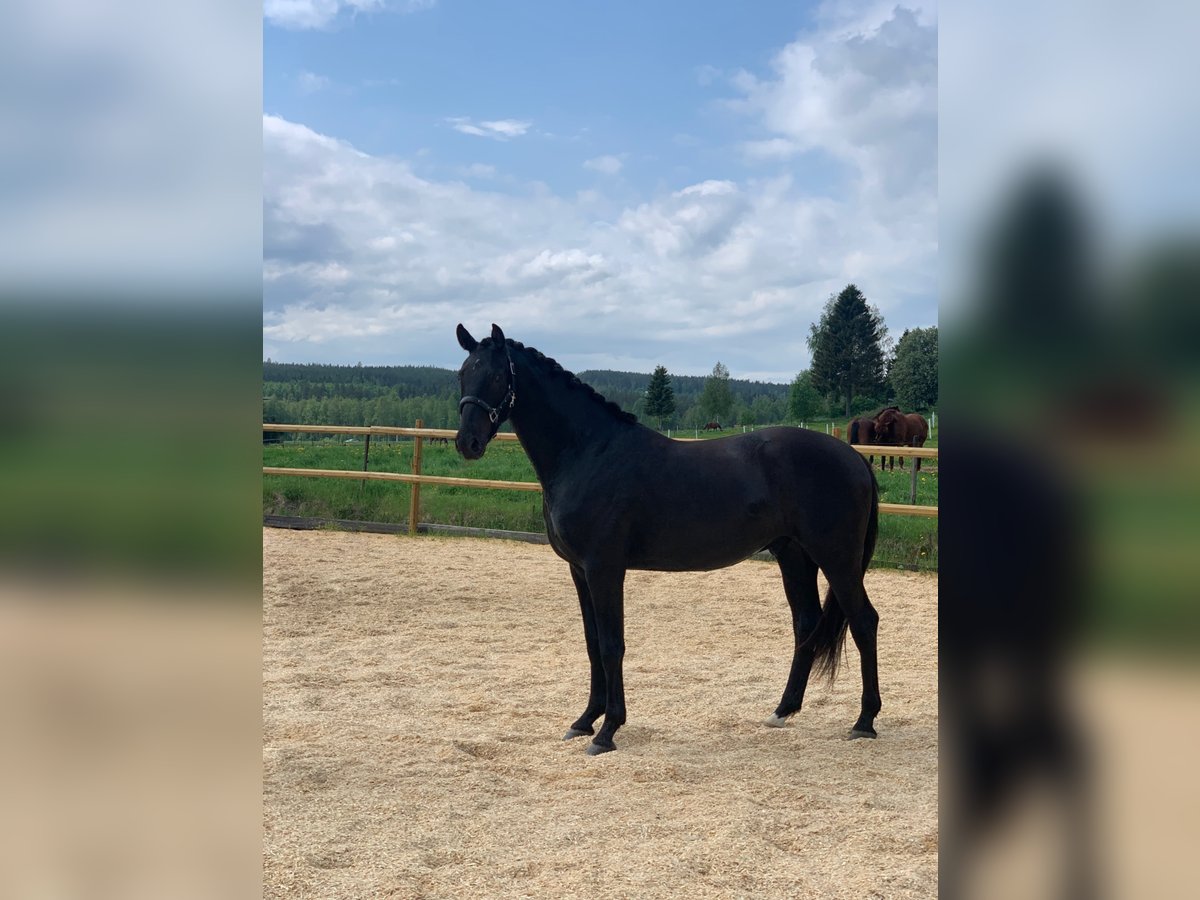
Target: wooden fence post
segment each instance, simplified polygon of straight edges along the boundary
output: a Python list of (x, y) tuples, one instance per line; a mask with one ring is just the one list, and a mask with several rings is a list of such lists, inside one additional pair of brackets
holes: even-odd
[[(411, 487), (409, 518), (409, 535), (414, 537), (417, 533), (417, 527), (420, 505), (420, 483), (414, 482)], [(414, 437), (414, 443), (412, 465), (412, 474), (421, 475), (421, 461), (422, 439), (419, 435)], [(423, 420), (418, 418), (415, 422), (415, 428), (423, 428)]]
[(915, 506), (916, 502), (918, 480), (918, 470), (919, 458), (914, 457), (909, 458), (911, 472), (910, 493), (910, 498), (909, 503)]
[(842, 436), (840, 426), (834, 426), (832, 432), (833, 437), (840, 440)]
[(365, 436), (364, 451), (364, 455), (363, 470), (364, 472), (368, 471), (368, 466), (370, 442), (371, 437), (369, 433)]

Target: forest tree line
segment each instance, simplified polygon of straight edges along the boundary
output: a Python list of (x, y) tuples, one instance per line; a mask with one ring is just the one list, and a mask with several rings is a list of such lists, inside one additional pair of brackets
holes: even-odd
[[(456, 371), (426, 366), (358, 366), (278, 363), (269, 360), (263, 363), (263, 422), (280, 423), (347, 425), (409, 426), (418, 418), (429, 428), (457, 428), (459, 391)], [(729, 378), (729, 389), (735, 401), (727, 425), (778, 423), (788, 420), (790, 385)], [(650, 424), (643, 407), (650, 374), (604, 370), (589, 370), (578, 373), (580, 378), (608, 399)], [(677, 406), (670, 425), (683, 428), (701, 427), (712, 415), (699, 402), (709, 377), (672, 375), (671, 379)]]
[[(734, 378), (719, 360), (709, 376), (670, 375), (662, 365), (652, 374), (593, 369), (578, 373), (580, 379), (646, 424), (661, 428), (694, 429), (713, 421), (732, 427), (847, 419), (896, 402), (907, 411), (926, 412), (936, 406), (938, 395), (938, 327), (906, 330), (894, 345), (880, 314), (853, 283), (831, 296), (818, 322), (811, 325), (812, 364), (787, 385)], [(266, 360), (263, 370), (263, 416), (266, 423), (360, 426), (410, 426), (418, 419), (429, 428), (457, 428), (459, 391), (456, 371), (430, 366), (378, 366), (282, 363)]]

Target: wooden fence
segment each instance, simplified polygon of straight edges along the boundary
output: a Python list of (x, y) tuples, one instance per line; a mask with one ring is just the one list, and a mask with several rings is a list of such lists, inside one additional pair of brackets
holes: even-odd
[[(457, 431), (450, 429), (426, 429), (418, 419), (414, 427), (301, 425), (264, 423), (262, 427), (264, 432), (276, 432), (355, 435), (365, 437), (363, 471), (273, 467), (263, 466), (263, 475), (382, 480), (408, 483), (412, 485), (409, 520), (409, 533), (415, 535), (419, 514), (419, 493), (421, 484), (446, 485), (462, 487), (540, 492), (542, 488), (538, 482), (515, 482), (421, 474), (422, 445), (425, 439), (434, 438), (454, 439)], [(367, 470), (371, 436), (400, 436), (414, 438), (412, 473), (372, 472)], [(937, 448), (884, 447), (876, 445), (852, 445), (861, 455), (881, 455), (936, 460), (939, 456)], [(880, 503), (880, 513), (938, 518), (938, 507), (910, 504)], [(917, 472), (915, 465), (912, 469), (910, 499), (915, 499)], [(501, 431), (492, 439), (516, 441), (517, 435)]]

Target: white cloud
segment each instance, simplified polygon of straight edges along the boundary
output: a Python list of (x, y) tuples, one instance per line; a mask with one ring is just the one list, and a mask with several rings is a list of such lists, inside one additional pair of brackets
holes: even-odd
[(583, 168), (607, 175), (615, 175), (619, 173), (623, 166), (622, 159), (616, 156), (610, 155), (605, 155), (586, 160), (583, 164)]
[(689, 186), (675, 193), (675, 196), (680, 197), (693, 195), (706, 196), (719, 196), (737, 193), (737, 187), (733, 182), (722, 180), (709, 180), (701, 183)]
[(743, 142), (740, 146), (743, 155), (749, 159), (757, 161), (766, 160), (782, 160), (795, 156), (800, 150), (799, 145), (792, 140), (785, 138), (773, 138), (771, 139)]
[(506, 137), (511, 137), (523, 135), (532, 123), (515, 120), (498, 120), (496, 121), (486, 121), (481, 123), (482, 127), (489, 132), (502, 135)]
[(501, 141), (524, 135), (531, 126), (532, 122), (510, 119), (485, 121), (477, 123), (466, 117), (450, 117), (445, 120), (458, 132), (475, 136), (486, 137)]
[(315, 93), (328, 87), (330, 83), (329, 78), (307, 71), (302, 71), (297, 78), (297, 81), (300, 91), (305, 94)]
[(491, 179), (497, 177), (497, 170), (495, 166), (489, 164), (475, 163), (462, 169), (461, 173), (464, 177), (478, 179)]
[(576, 247), (561, 251), (543, 250), (520, 267), (519, 272), (521, 277), (540, 280), (547, 278), (560, 279), (569, 284), (579, 285), (607, 277), (605, 257), (597, 253), (588, 253)]
[(341, 5), (339, 0), (264, 0), (263, 9), (264, 18), (272, 24), (282, 27), (294, 29), (304, 29), (319, 28), (329, 23), (335, 17)]
[(863, 199), (879, 203), (932, 199), (936, 194), (937, 102), (937, 28), (922, 11), (897, 6), (883, 14), (873, 4), (853, 18), (838, 4), (830, 4), (825, 11), (837, 28), (806, 37), (786, 46), (772, 62), (773, 77), (763, 80), (743, 71), (733, 82), (744, 98), (729, 105), (756, 118), (773, 136), (769, 139), (744, 143), (741, 148), (747, 157), (763, 160), (781, 159), (800, 151), (818, 150), (855, 169)]
[[(510, 335), (542, 349), (575, 370), (600, 363), (594, 353), (647, 372), (661, 362), (677, 374), (707, 374), (715, 358), (763, 378), (789, 380), (808, 363), (805, 336), (829, 295), (853, 280), (896, 328), (929, 324), (936, 287), (936, 30), (919, 16), (900, 10), (806, 35), (780, 51), (768, 75), (741, 74), (734, 82), (741, 97), (731, 102), (757, 134), (733, 136), (732, 144), (768, 176), (738, 179), (695, 179), (627, 200), (630, 185), (608, 180), (560, 194), (544, 184), (493, 178), (494, 170), (477, 164), (459, 172), (477, 180), (444, 182), (418, 177), (405, 161), (364, 154), (348, 144), (279, 118), (264, 117), (264, 332), (276, 358), (458, 363), (453, 324), (501, 323)], [(447, 119), (459, 132), (503, 141), (529, 132), (528, 121)], [(838, 186), (821, 189), (806, 168), (809, 160), (823, 153), (837, 164)], [(617, 174), (622, 157), (599, 156), (583, 163), (590, 170)], [(917, 303), (921, 318), (891, 317)]]
[(352, 13), (380, 11), (384, 10), (402, 13), (416, 12), (436, 6), (437, 0), (263, 0), (263, 17), (274, 26), (296, 30), (321, 29), (332, 23), (344, 9)]

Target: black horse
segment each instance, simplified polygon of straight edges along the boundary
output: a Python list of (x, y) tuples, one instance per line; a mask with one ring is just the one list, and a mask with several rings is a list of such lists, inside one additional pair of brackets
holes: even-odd
[[(874, 720), (880, 708), (876, 648), (877, 615), (864, 590), (863, 577), (874, 550), (878, 521), (878, 490), (871, 467), (848, 445), (827, 435), (782, 426), (711, 441), (679, 442), (650, 430), (536, 350), (507, 339), (495, 324), (490, 338), (478, 342), (459, 324), (457, 341), (470, 354), (459, 371), (462, 394), (456, 448), (467, 460), (479, 459), (503, 423), (510, 420), (543, 486), (543, 509), (550, 546), (568, 563), (578, 593), (590, 666), (590, 694), (583, 714), (569, 727), (564, 739), (594, 734), (593, 723), (603, 714), (605, 723), (586, 751), (593, 755), (615, 749), (613, 735), (627, 721), (622, 674), (624, 650), (623, 585), (627, 569), (671, 571), (709, 570), (732, 565), (765, 548), (777, 558), (791, 610), (795, 647), (789, 677), (776, 712), (764, 723), (778, 728), (800, 709), (811, 668), (834, 676), (848, 627), (861, 654), (862, 709), (850, 737), (875, 737)], [(825, 573), (831, 588), (822, 608), (817, 585), (818, 568)]]

